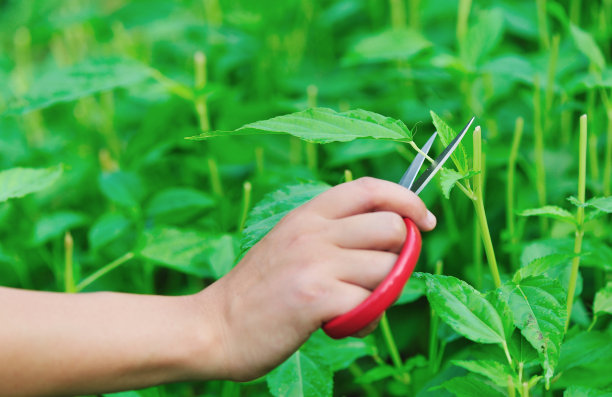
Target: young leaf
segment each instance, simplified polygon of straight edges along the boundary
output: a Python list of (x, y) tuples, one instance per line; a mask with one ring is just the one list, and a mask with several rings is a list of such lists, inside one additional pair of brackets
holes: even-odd
[(557, 253), (539, 257), (533, 260), (527, 265), (520, 268), (514, 275), (512, 281), (517, 282), (528, 277), (544, 274), (554, 267), (566, 264), (572, 260), (576, 255), (572, 253)]
[(392, 140), (406, 142), (412, 141), (412, 134), (402, 121), (383, 116), (379, 114), (359, 109), (339, 113), (331, 109), (325, 108), (311, 108), (303, 111), (276, 117), (267, 120), (259, 121), (245, 125), (233, 131), (218, 131), (206, 132), (187, 139), (200, 140), (218, 136), (264, 134), (289, 134), (310, 142), (322, 143), (351, 141), (360, 138), (368, 138)]
[(608, 282), (606, 286), (603, 289), (599, 290), (595, 296), (593, 310), (595, 314), (601, 313), (603, 312), (607, 313), (612, 314), (612, 282)]
[[(446, 146), (455, 138), (456, 134), (454, 130), (449, 126), (432, 110), (430, 112), (433, 123), (437, 131), (443, 145)], [(463, 175), (467, 173), (468, 169), (467, 162), (467, 155), (461, 142), (451, 156), (451, 157), (459, 173)]]
[(47, 188), (57, 181), (63, 172), (62, 164), (44, 169), (26, 168), (14, 168), (6, 170), (0, 172), (0, 186), (2, 186), (0, 193), (0, 203), (12, 198), (22, 197), (28, 194), (36, 192)]
[(38, 221), (35, 226), (32, 241), (34, 245), (42, 244), (61, 235), (68, 230), (82, 225), (87, 222), (87, 217), (80, 213), (69, 211), (60, 211), (45, 216)]
[(303, 184), (286, 186), (274, 192), (267, 194), (253, 209), (247, 219), (241, 243), (241, 250), (243, 254), (254, 245), (270, 231), (287, 213), (305, 203), (321, 193), (327, 190), (330, 186), (321, 182), (311, 182)]
[(557, 206), (548, 205), (538, 208), (525, 210), (518, 213), (519, 216), (542, 216), (551, 218), (559, 220), (568, 223), (575, 224), (576, 222), (575, 216), (573, 214), (566, 210)]
[(438, 173), (438, 177), (440, 184), (441, 189), (443, 194), (446, 199), (450, 199), (450, 192), (455, 185), (457, 183), (461, 180), (468, 178), (470, 178), (477, 173), (472, 171), (464, 173), (461, 173), (452, 169), (449, 169), (442, 167)]
[(323, 330), (319, 330), (314, 333), (303, 347), (308, 354), (318, 357), (334, 372), (347, 368), (357, 359), (366, 356), (372, 355), (377, 351), (374, 338), (371, 336), (364, 338), (355, 338), (351, 337), (340, 339), (333, 339), (324, 334)]
[(607, 196), (609, 197), (601, 197), (593, 198), (587, 201), (586, 204), (587, 206), (595, 208), (598, 210), (608, 213), (612, 213), (612, 196)]
[(213, 245), (213, 242), (222, 237), (206, 235), (199, 232), (169, 228), (149, 230), (145, 235), (145, 247), (139, 252), (143, 258), (151, 260), (159, 264), (184, 273), (194, 275), (200, 277), (210, 277), (212, 274), (209, 264), (210, 247)]
[(496, 343), (505, 345), (505, 335), (502, 320), (493, 305), (478, 291), (463, 281), (451, 276), (432, 275), (425, 273), (414, 273), (418, 277), (425, 277), (427, 285), (427, 296), (432, 308), (436, 311), (439, 317), (456, 331), (467, 338), (480, 343)]
[(467, 369), (468, 371), (482, 375), (489, 379), (498, 386), (506, 387), (508, 383), (508, 376), (515, 378), (508, 366), (493, 360), (472, 360), (468, 361), (464, 360), (453, 360), (451, 364)]
[(116, 239), (120, 236), (127, 230), (131, 223), (131, 221), (123, 215), (118, 213), (107, 213), (98, 219), (89, 231), (88, 236), (89, 245), (91, 249), (96, 250)]
[(564, 329), (566, 317), (565, 298), (566, 292), (556, 280), (543, 276), (537, 276), (524, 279), (517, 283), (513, 282), (508, 282), (501, 287), (503, 293), (514, 316), (514, 322), (524, 336), (538, 352), (544, 370), (544, 374), (547, 384), (549, 383), (559, 358), (560, 347), (564, 334)]
[(398, 373), (398, 369), (390, 365), (379, 365), (369, 370), (362, 375), (358, 377), (355, 381), (360, 384), (367, 384), (371, 383), (387, 378), (391, 377)]
[(194, 189), (188, 188), (169, 188), (158, 193), (152, 198), (147, 207), (146, 213), (150, 216), (157, 217), (170, 217), (174, 219), (178, 217), (182, 219), (185, 213), (190, 214), (194, 211), (212, 207), (216, 201), (209, 195)]
[(346, 65), (350, 65), (410, 59), (424, 49), (431, 46), (431, 43), (418, 32), (408, 29), (395, 29), (388, 30), (368, 36), (358, 41), (343, 58), (342, 63)]
[(470, 374), (462, 377), (455, 377), (444, 382), (439, 388), (444, 388), (453, 394), (457, 397), (472, 397), (476, 396), (499, 397), (504, 397), (507, 395), (498, 387), (485, 383), (481, 377)]
[(8, 110), (3, 114), (21, 115), (34, 110), (45, 108), (60, 102), (67, 102), (103, 91), (107, 91), (118, 87), (130, 85), (140, 82), (149, 77), (150, 73), (147, 66), (128, 59), (114, 58), (103, 58), (101, 59), (91, 59), (66, 68), (54, 69), (37, 77), (31, 85), (31, 90), (22, 98), (15, 98), (8, 102)]
[(314, 356), (301, 349), (294, 353), (284, 362), (266, 376), (267, 385), (271, 394), (276, 397), (295, 396), (306, 397), (304, 396), (321, 397), (332, 396), (333, 373), (316, 355)]
[(144, 194), (144, 191), (141, 180), (137, 174), (121, 171), (110, 173), (102, 173), (99, 178), (99, 185), (102, 193), (110, 200), (127, 207), (137, 207)]
[(570, 24), (570, 32), (573, 40), (576, 46), (590, 61), (593, 64), (601, 71), (605, 68), (605, 59), (597, 44), (591, 35), (584, 31), (574, 24)]

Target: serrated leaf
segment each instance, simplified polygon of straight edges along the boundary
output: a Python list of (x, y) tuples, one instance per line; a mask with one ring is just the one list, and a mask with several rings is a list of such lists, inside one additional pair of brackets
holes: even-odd
[(512, 282), (505, 283), (501, 288), (514, 316), (514, 322), (524, 336), (538, 352), (544, 372), (545, 379), (548, 385), (553, 375), (559, 358), (560, 346), (563, 339), (566, 316), (565, 299), (566, 292), (557, 281), (544, 276), (537, 276), (524, 279), (518, 283)]
[(321, 182), (311, 182), (302, 184), (285, 186), (277, 191), (267, 194), (253, 209), (248, 216), (241, 243), (241, 250), (243, 254), (254, 245), (270, 231), (287, 213), (303, 204), (330, 188), (330, 186)]
[(228, 273), (233, 267), (236, 262), (239, 244), (238, 238), (233, 235), (226, 234), (214, 239), (210, 239), (210, 246), (204, 251), (212, 270), (214, 278), (219, 279)]
[(612, 213), (612, 196), (607, 196), (609, 197), (601, 197), (593, 198), (587, 201), (586, 204), (587, 206), (595, 208), (598, 210), (608, 213)]
[(444, 382), (439, 388), (445, 389), (453, 394), (457, 397), (472, 397), (476, 396), (499, 397), (505, 397), (506, 394), (496, 387), (483, 381), (481, 377), (471, 374), (461, 377), (455, 377)]
[(471, 372), (484, 376), (489, 379), (495, 384), (502, 387), (506, 387), (508, 383), (508, 376), (512, 377), (513, 379), (516, 377), (508, 367), (508, 366), (493, 360), (472, 360), (468, 361), (464, 360), (452, 360), (451, 363), (455, 365), (466, 369)]
[(127, 230), (131, 223), (131, 221), (123, 215), (118, 213), (107, 213), (98, 219), (88, 232), (88, 239), (91, 249), (96, 250), (116, 239), (120, 236)]
[(524, 210), (518, 213), (519, 216), (541, 216), (556, 219), (567, 223), (576, 224), (576, 220), (574, 215), (568, 211), (564, 209), (557, 206), (548, 205), (538, 208)]
[(442, 167), (438, 174), (438, 178), (442, 192), (445, 198), (448, 199), (450, 198), (450, 192), (457, 182), (466, 178), (470, 178), (477, 173), (472, 171), (464, 173), (461, 173), (455, 170)]
[(598, 314), (603, 312), (612, 314), (612, 282), (608, 282), (606, 286), (598, 291), (595, 296), (593, 309), (594, 313)]
[(118, 87), (130, 85), (143, 81), (150, 76), (148, 67), (133, 60), (117, 58), (103, 58), (99, 59), (90, 59), (78, 64), (65, 68), (54, 69), (42, 74), (31, 84), (31, 88), (23, 98), (14, 98), (8, 102), (8, 110), (3, 114), (22, 115), (31, 111), (48, 107), (59, 102), (66, 102), (91, 95), (98, 92), (110, 90)]
[(62, 174), (63, 170), (62, 164), (52, 167), (40, 169), (32, 168), (13, 168), (0, 172), (0, 203), (12, 198), (22, 197), (28, 194), (36, 192), (47, 188), (57, 181)]
[[(454, 139), (456, 135), (455, 131), (432, 110), (431, 109), (430, 113), (434, 125), (442, 143), (446, 147)], [(460, 174), (466, 174), (468, 171), (467, 160), (467, 156), (464, 148), (463, 143), (459, 143), (457, 149), (452, 153), (451, 158)]]
[(350, 65), (371, 63), (402, 60), (408, 60), (426, 48), (433, 45), (418, 32), (410, 29), (390, 29), (366, 37), (359, 40), (352, 46), (341, 62), (345, 65)]
[(221, 237), (207, 235), (196, 231), (171, 228), (162, 228), (160, 229), (154, 229), (145, 233), (145, 246), (139, 253), (143, 258), (151, 260), (159, 264), (184, 273), (194, 275), (200, 277), (210, 277), (212, 274), (209, 264), (210, 247), (212, 246), (214, 241)]
[(263, 134), (289, 134), (310, 142), (322, 143), (351, 141), (360, 138), (368, 138), (392, 140), (406, 142), (412, 141), (412, 134), (402, 121), (380, 115), (376, 113), (358, 109), (340, 113), (328, 108), (311, 108), (306, 110), (245, 125), (233, 131), (218, 131), (206, 132), (187, 139), (200, 140), (221, 136)]
[(565, 264), (573, 259), (576, 255), (572, 253), (558, 253), (556, 254), (552, 254), (540, 257), (533, 260), (527, 265), (520, 268), (514, 275), (512, 281), (514, 282), (518, 282), (522, 279), (533, 276), (544, 274), (550, 270), (551, 268)]
[(558, 367), (560, 371), (566, 371), (572, 368), (587, 366), (598, 363), (602, 361), (610, 362), (612, 359), (612, 346), (609, 334), (598, 331), (586, 331), (578, 334), (567, 340), (562, 343)]
[(355, 382), (359, 384), (368, 384), (391, 377), (397, 374), (398, 370), (394, 367), (389, 365), (379, 365), (367, 371), (362, 375), (356, 378)]
[(601, 71), (605, 68), (605, 59), (598, 45), (590, 34), (584, 31), (574, 24), (570, 24), (570, 32), (573, 40), (578, 50), (584, 54), (590, 61), (593, 64)]
[(333, 374), (331, 370), (318, 358), (300, 349), (293, 354), (284, 362), (272, 371), (266, 377), (266, 381), (270, 392), (273, 396), (280, 397), (285, 397), (289, 396), (294, 397), (325, 397), (332, 396)]
[(481, 343), (495, 343), (505, 345), (505, 335), (502, 321), (496, 310), (486, 298), (478, 291), (463, 281), (451, 276), (432, 275), (425, 273), (417, 273), (416, 277), (425, 277), (427, 285), (427, 296), (431, 306), (442, 320), (457, 332), (469, 339)]
[(69, 211), (60, 211), (45, 216), (39, 220), (37, 222), (34, 228), (34, 232), (32, 242), (35, 245), (42, 244), (61, 235), (68, 230), (82, 225), (87, 222), (87, 217), (80, 213)]
[(424, 280), (413, 277), (408, 280), (402, 291), (400, 295), (393, 305), (400, 305), (416, 301), (416, 300), (425, 295), (426, 291), (426, 283)]
[(597, 389), (581, 386), (569, 386), (564, 392), (563, 397), (612, 397), (612, 391), (604, 391)]
[(309, 339), (303, 348), (308, 353), (313, 356), (317, 356), (334, 372), (347, 368), (358, 358), (374, 354), (377, 350), (374, 338), (371, 335), (364, 338), (359, 338), (349, 337), (341, 339), (333, 339), (324, 334), (323, 330), (317, 330)]
[(489, 301), (494, 308), (498, 314), (502, 322), (505, 337), (507, 342), (513, 333), (515, 329), (512, 312), (506, 301), (504, 299), (502, 292), (498, 289), (487, 292), (484, 297)]

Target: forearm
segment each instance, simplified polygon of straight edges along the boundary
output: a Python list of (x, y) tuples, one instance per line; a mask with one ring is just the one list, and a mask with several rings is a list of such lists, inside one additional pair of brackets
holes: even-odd
[(92, 393), (143, 387), (155, 384), (197, 378), (215, 377), (215, 367), (219, 358), (213, 320), (207, 317), (195, 296), (170, 297), (108, 293), (95, 293), (74, 295), (0, 288), (0, 395), (63, 395)]

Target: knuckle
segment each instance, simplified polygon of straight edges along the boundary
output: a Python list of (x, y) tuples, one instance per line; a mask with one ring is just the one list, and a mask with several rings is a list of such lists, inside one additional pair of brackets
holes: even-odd
[(403, 218), (399, 215), (395, 213), (389, 212), (385, 212), (383, 216), (384, 216), (384, 230), (388, 233), (387, 238), (391, 243), (396, 244), (401, 244), (405, 240), (406, 234), (406, 227)]
[(297, 277), (294, 281), (293, 291), (300, 306), (314, 304), (323, 300), (329, 295), (329, 288), (321, 281), (319, 277), (304, 274), (300, 277)]
[(379, 206), (381, 201), (381, 197), (378, 193), (380, 189), (380, 181), (374, 178), (370, 177), (362, 177), (355, 181), (358, 185), (361, 191), (358, 198), (362, 203), (366, 207), (370, 207), (374, 208)]

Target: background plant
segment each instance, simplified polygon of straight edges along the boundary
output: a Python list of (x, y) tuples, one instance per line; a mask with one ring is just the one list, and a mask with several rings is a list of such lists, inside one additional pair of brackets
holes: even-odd
[[(0, 7), (0, 260), (0, 281), (5, 286), (72, 292), (102, 290), (170, 294), (193, 293), (228, 272), (241, 254), (262, 237), (285, 213), (334, 184), (363, 174), (397, 181), (423, 139), (437, 128), (444, 142), (474, 114), (481, 126), (422, 197), (440, 220), (436, 232), (425, 235), (420, 267), (378, 332), (362, 340), (332, 341), (318, 331), (295, 355), (263, 379), (240, 385), (228, 382), (184, 383), (125, 393), (129, 395), (416, 395), (607, 396), (612, 349), (610, 327), (612, 254), (610, 225), (612, 170), (611, 38), (612, 2), (459, 1), (452, 3), (431, 0), (242, 2), (214, 0), (174, 2), (157, 1), (62, 1), (4, 2)], [(198, 142), (183, 139), (202, 134), (213, 138)]]

